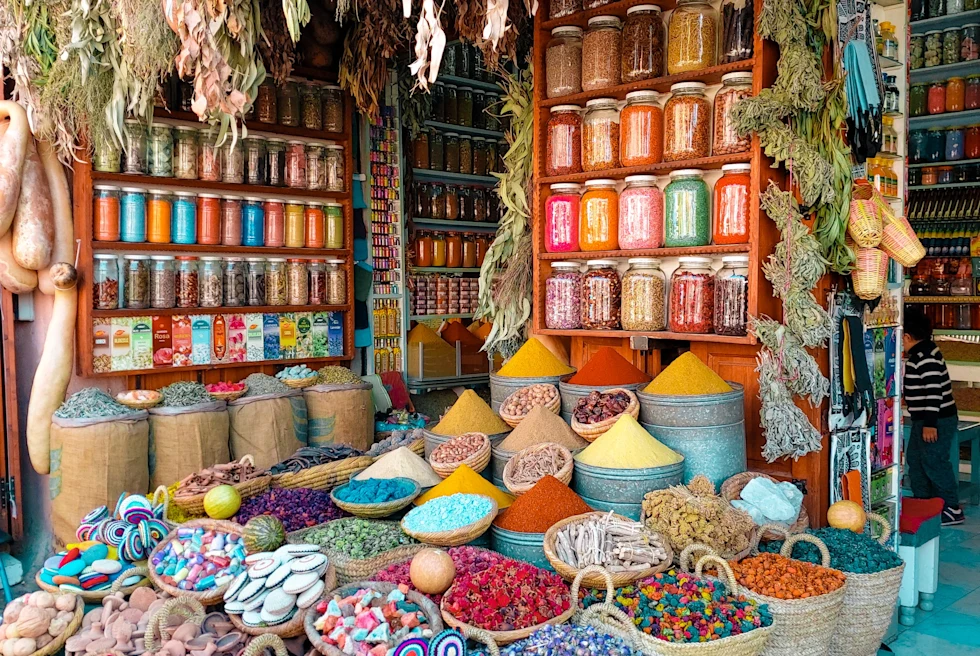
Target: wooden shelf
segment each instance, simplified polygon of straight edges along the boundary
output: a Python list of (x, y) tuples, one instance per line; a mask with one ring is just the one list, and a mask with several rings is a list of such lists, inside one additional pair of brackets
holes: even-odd
[(940, 303), (951, 304), (971, 304), (980, 303), (980, 296), (944, 296), (940, 297), (912, 296), (908, 296), (903, 301), (908, 304), (936, 304)]
[(412, 315), (408, 318), (413, 321), (439, 320), (462, 319), (468, 319), (473, 317), (473, 313), (463, 313), (461, 314), (440, 314), (418, 315)]
[(479, 273), (481, 269), (479, 268), (457, 268), (435, 267), (419, 267), (414, 266), (410, 267), (410, 272), (421, 273), (458, 273), (462, 274), (471, 273)]
[(577, 182), (584, 182), (588, 180), (605, 178), (620, 179), (633, 175), (652, 174), (665, 174), (675, 170), (686, 169), (700, 169), (704, 170), (719, 169), (725, 164), (738, 163), (751, 163), (752, 158), (750, 153), (737, 153), (739, 154), (719, 155), (689, 160), (685, 160), (630, 167), (625, 167), (547, 177), (542, 177), (539, 182), (546, 184)]
[[(322, 130), (318, 131), (305, 128), (263, 123), (257, 121), (253, 121), (246, 124), (249, 136), (258, 135), (269, 137), (282, 138), (293, 137), (309, 141), (333, 141), (339, 143), (347, 143), (348, 137), (346, 133), (329, 132)], [(206, 127), (193, 112), (186, 112), (178, 110), (170, 111), (157, 107), (154, 111), (154, 117), (160, 119), (178, 121), (189, 124), (193, 123), (200, 127)], [(349, 117), (345, 116), (345, 122), (350, 121)]]
[(483, 176), (425, 169), (412, 168), (413, 175), (416, 179), (423, 180), (429, 180), (439, 182), (450, 182), (464, 184), (487, 186), (495, 186), (498, 182), (498, 178), (491, 176)]
[[(748, 72), (753, 70), (754, 58), (742, 61), (710, 67), (698, 71), (688, 72), (610, 87), (593, 91), (589, 91), (548, 99), (541, 102), (539, 106), (548, 108), (558, 105), (570, 104), (583, 106), (589, 100), (599, 98), (615, 98), (622, 101), (629, 92), (644, 90), (653, 90), (663, 93), (668, 92), (672, 85), (680, 82), (695, 81), (703, 82), (709, 85), (720, 83), (722, 75), (733, 72)], [(607, 12), (605, 6), (599, 10), (599, 14), (604, 16)]]
[(479, 80), (474, 80), (463, 77), (448, 75), (439, 75), (437, 80), (442, 82), (460, 87), (470, 87), (476, 90), (489, 91), (494, 92), (499, 94), (503, 94), (503, 89), (494, 82), (487, 82)]
[(941, 30), (952, 27), (961, 27), (966, 24), (980, 22), (980, 9), (970, 11), (957, 13), (934, 18), (929, 18), (921, 20), (909, 22), (909, 31), (913, 34), (921, 34), (926, 31)]
[(266, 199), (273, 198), (286, 201), (292, 198), (302, 198), (328, 200), (348, 200), (351, 196), (350, 192), (335, 192), (287, 187), (276, 187), (265, 185), (252, 185), (199, 180), (189, 180), (166, 177), (159, 177), (92, 171), (92, 178), (95, 183), (111, 183), (121, 186), (129, 186), (150, 189), (161, 188), (177, 190), (193, 190), (204, 192), (231, 194), (239, 196), (254, 196)]
[(570, 16), (554, 19), (544, 20), (541, 24), (541, 29), (549, 31), (557, 27), (566, 26), (578, 26), (583, 28), (587, 27), (588, 19), (597, 16), (613, 15), (624, 19), (628, 9), (634, 6), (642, 4), (653, 4), (659, 6), (663, 12), (673, 9), (676, 4), (674, 0), (620, 0), (593, 9), (576, 12)]
[(651, 332), (616, 330), (555, 330), (545, 328), (534, 332), (547, 335), (573, 337), (599, 337), (614, 338), (647, 337), (653, 339), (658, 339), (680, 341), (702, 341), (735, 344), (755, 344), (755, 339), (752, 335), (740, 336), (725, 336), (713, 334), (698, 334), (676, 333), (667, 331), (657, 332)]
[(203, 307), (156, 309), (152, 308), (138, 309), (92, 310), (91, 314), (93, 318), (103, 318), (137, 316), (213, 315), (224, 314), (277, 313), (302, 312), (318, 312), (337, 311), (341, 312), (350, 311), (351, 305), (312, 305), (296, 306), (280, 305), (278, 306), (227, 306), (208, 308)]
[(639, 257), (664, 257), (733, 254), (748, 253), (750, 249), (749, 243), (739, 245), (713, 245), (694, 247), (666, 248), (634, 250), (596, 251), (565, 252), (561, 253), (540, 253), (538, 257), (542, 260), (577, 260), (606, 259), (613, 258), (617, 259)]
[(464, 135), (483, 137), (494, 139), (503, 139), (505, 134), (501, 131), (495, 131), (472, 127), (468, 127), (447, 123), (427, 120), (424, 125), (437, 129), (444, 134), (453, 132)]
[(312, 258), (316, 259), (331, 258), (346, 258), (351, 256), (351, 249), (280, 248), (192, 244), (188, 245), (180, 244), (162, 244), (146, 242), (131, 243), (127, 242), (92, 241), (92, 248), (96, 251), (105, 251), (177, 253), (197, 253), (218, 255), (227, 257), (241, 255), (283, 256), (295, 258)]
[(174, 367), (160, 367), (149, 369), (115, 371), (89, 374), (98, 377), (123, 376), (138, 376), (169, 373), (235, 368), (303, 364), (311, 365), (315, 363), (348, 362), (352, 360), (352, 355), (326, 357), (279, 360), (268, 360), (244, 362), (223, 363)]

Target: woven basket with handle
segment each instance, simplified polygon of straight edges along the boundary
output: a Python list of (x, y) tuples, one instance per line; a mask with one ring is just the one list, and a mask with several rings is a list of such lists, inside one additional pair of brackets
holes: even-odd
[(908, 268), (914, 267), (926, 254), (925, 248), (904, 216), (899, 216), (884, 220), (883, 236), (879, 247), (901, 265)]
[(147, 559), (150, 564), (148, 567), (149, 575), (154, 586), (172, 596), (192, 599), (204, 605), (215, 604), (222, 600), (224, 593), (232, 582), (203, 591), (183, 590), (164, 581), (161, 575), (156, 573), (156, 568), (152, 566), (153, 559), (157, 554), (168, 546), (170, 542), (177, 538), (177, 530), (191, 528), (201, 528), (206, 531), (215, 530), (241, 537), (243, 526), (230, 521), (207, 519), (190, 520), (177, 529), (173, 530), (154, 548)]
[(171, 616), (175, 615), (199, 626), (204, 622), (205, 612), (202, 602), (197, 599), (187, 595), (182, 595), (168, 600), (149, 618), (144, 636), (145, 645), (147, 653), (159, 651), (160, 647), (171, 639), (171, 627), (169, 621)]
[(536, 457), (543, 451), (549, 451), (557, 454), (556, 459), (557, 469), (553, 471), (543, 471), (542, 478), (546, 475), (550, 475), (567, 485), (570, 484), (574, 466), (573, 456), (567, 448), (559, 444), (548, 442), (544, 442), (524, 448), (506, 462), (502, 475), (504, 484), (510, 492), (516, 496), (522, 495), (535, 486), (540, 479), (530, 482), (518, 483), (514, 481), (513, 476), (515, 469), (522, 459)]
[[(509, 425), (513, 428), (516, 428), (530, 412), (531, 408), (522, 414), (511, 414), (504, 412), (504, 409), (515, 396), (532, 386), (526, 386), (507, 396), (501, 405), (499, 413), (500, 417)], [(561, 398), (557, 388), (553, 385), (548, 384), (546, 385), (554, 391), (554, 397), (543, 406), (554, 414), (559, 414), (561, 405)]]
[(869, 200), (856, 200), (852, 199), (850, 204), (847, 231), (849, 236), (862, 248), (876, 248), (881, 241), (883, 228), (882, 219), (873, 201)]
[[(447, 478), (464, 464), (477, 473), (482, 472), (489, 464), (491, 457), (491, 443), (488, 436), (484, 433), (472, 432), (454, 437), (434, 449), (429, 457), (429, 463), (433, 470), (443, 479)], [(448, 462), (437, 459), (441, 453), (440, 449), (447, 448), (456, 440), (467, 436), (482, 436), (481, 444), (478, 449), (463, 460)]]
[[(269, 488), (272, 478), (267, 475), (261, 475), (232, 485), (238, 492), (242, 500), (250, 498), (264, 492)], [(205, 514), (204, 503), (206, 492), (188, 496), (181, 496), (178, 489), (172, 501), (188, 514), (199, 515)], [(245, 455), (238, 462), (247, 462), (254, 467), (254, 457), (250, 455)]]
[(272, 486), (282, 488), (307, 488), (322, 491), (327, 491), (339, 485), (346, 483), (354, 476), (373, 464), (374, 460), (371, 456), (356, 456), (307, 468), (297, 472), (288, 472), (273, 476), (272, 481)]
[(357, 517), (376, 519), (387, 517), (411, 504), (422, 490), (416, 481), (406, 478), (396, 478), (395, 480), (404, 481), (411, 484), (413, 490), (406, 496), (395, 500), (378, 503), (357, 503), (343, 500), (338, 497), (338, 492), (350, 484), (348, 483), (331, 490), (330, 495), (332, 502), (343, 510)]
[[(720, 495), (730, 502), (735, 500), (739, 500), (741, 492), (748, 483), (755, 478), (764, 478), (776, 483), (781, 482), (765, 473), (748, 471), (736, 474), (724, 481), (719, 491)], [(809, 526), (809, 517), (805, 507), (801, 504), (799, 513), (795, 521), (786, 529), (792, 535), (806, 530)], [(761, 540), (779, 540), (782, 533), (771, 531), (761, 536)]]
[(855, 266), (851, 273), (852, 282), (855, 294), (860, 298), (866, 300), (873, 300), (879, 298), (884, 291), (886, 286), (888, 269), (888, 256), (884, 251), (877, 248), (858, 248), (856, 252), (856, 261)]
[(64, 631), (42, 648), (32, 653), (31, 656), (53, 656), (62, 650), (68, 639), (74, 635), (81, 628), (83, 620), (85, 602), (80, 595), (76, 595), (76, 603), (72, 618), (68, 623)]
[[(638, 418), (640, 408), (637, 396), (634, 391), (624, 388), (613, 388), (602, 392), (603, 395), (619, 393), (624, 393), (628, 396), (630, 400), (629, 404), (624, 412), (599, 422), (586, 424), (579, 422), (573, 417), (571, 424), (572, 430), (587, 441), (592, 442), (609, 430), (623, 414), (630, 414), (634, 419)], [(581, 399), (578, 403), (582, 403), (585, 399)]]
[(401, 523), (402, 531), (419, 541), (427, 544), (447, 547), (463, 545), (480, 537), (489, 529), (498, 512), (497, 502), (492, 497), (486, 497), (491, 503), (491, 507), (488, 513), (480, 519), (465, 526), (450, 530), (435, 532), (413, 532), (406, 527), (404, 518)]

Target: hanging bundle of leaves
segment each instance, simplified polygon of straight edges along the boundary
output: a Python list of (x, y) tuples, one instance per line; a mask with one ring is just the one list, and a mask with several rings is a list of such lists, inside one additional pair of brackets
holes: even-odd
[[(348, 32), (345, 39), (343, 55), (340, 64), (339, 85), (353, 97), (358, 110), (375, 120), (379, 115), (380, 105), (389, 77), (389, 63), (398, 53), (411, 36), (411, 22), (403, 17), (399, 0), (369, 0), (361, 3), (358, 20)], [(340, 7), (342, 3), (338, 3), (338, 21), (342, 16)]]
[(160, 84), (172, 72), (178, 45), (177, 37), (163, 20), (147, 20), (147, 16), (156, 16), (160, 9), (160, 0), (112, 0), (118, 16), (119, 41), (122, 49), (121, 58), (128, 70), (126, 81), (127, 108), (130, 113), (149, 122), (152, 118), (155, 96)]
[(291, 73), (296, 59), (295, 45), (286, 22), (286, 18), (281, 8), (281, 0), (259, 0), (262, 31), (265, 37), (259, 41), (259, 47), (263, 62), (267, 72), (275, 81), (277, 85), (283, 85)]

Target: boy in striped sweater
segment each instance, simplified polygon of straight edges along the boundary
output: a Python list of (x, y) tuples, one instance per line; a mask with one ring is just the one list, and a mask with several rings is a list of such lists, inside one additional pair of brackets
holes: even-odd
[(903, 343), (906, 356), (903, 391), (912, 422), (906, 458), (913, 495), (917, 498), (941, 497), (945, 504), (941, 522), (945, 526), (964, 523), (964, 515), (960, 507), (956, 472), (950, 459), (952, 445), (955, 440), (958, 427), (958, 416), (949, 375), (942, 353), (932, 339), (932, 326), (927, 316), (918, 308), (907, 308), (905, 313)]

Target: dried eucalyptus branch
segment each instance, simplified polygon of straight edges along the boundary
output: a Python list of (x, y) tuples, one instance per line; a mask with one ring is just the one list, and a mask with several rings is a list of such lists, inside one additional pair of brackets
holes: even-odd
[(783, 382), (792, 393), (807, 398), (812, 407), (817, 407), (829, 394), (829, 381), (822, 373), (816, 360), (806, 349), (790, 328), (770, 318), (753, 319), (753, 330), (763, 344), (771, 352), (780, 354), (782, 369), (780, 373)]

